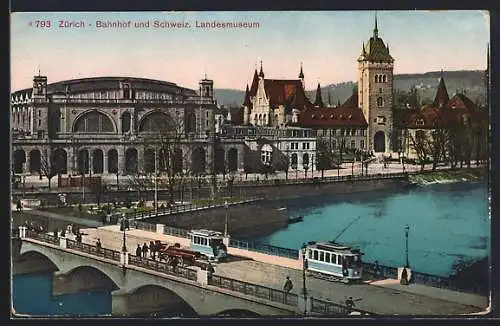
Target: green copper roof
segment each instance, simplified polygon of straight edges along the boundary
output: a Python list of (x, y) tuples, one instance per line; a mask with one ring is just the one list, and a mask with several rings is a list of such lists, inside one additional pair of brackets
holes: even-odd
[(362, 53), (359, 59), (361, 61), (365, 60), (377, 62), (393, 62), (394, 60), (389, 53), (389, 49), (384, 43), (382, 39), (374, 35), (364, 46)]

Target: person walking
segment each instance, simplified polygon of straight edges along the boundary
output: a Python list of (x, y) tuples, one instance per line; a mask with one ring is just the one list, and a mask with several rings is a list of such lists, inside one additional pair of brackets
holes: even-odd
[(291, 282), (289, 275), (288, 277), (287, 275), (286, 280), (283, 289), (285, 292), (285, 296), (284, 298), (286, 304), (287, 300), (287, 297), (288, 293), (292, 290), (293, 286), (292, 280)]
[(101, 243), (100, 239), (98, 237), (96, 244), (97, 252), (100, 253), (101, 251), (102, 246)]
[(142, 257), (147, 259), (148, 247), (148, 246), (146, 242), (143, 244), (142, 251)]
[(150, 241), (149, 247), (150, 255), (153, 260), (155, 260), (155, 245), (153, 241)]
[(141, 258), (142, 249), (141, 248), (140, 244), (137, 244), (136, 252), (136, 256), (139, 258)]

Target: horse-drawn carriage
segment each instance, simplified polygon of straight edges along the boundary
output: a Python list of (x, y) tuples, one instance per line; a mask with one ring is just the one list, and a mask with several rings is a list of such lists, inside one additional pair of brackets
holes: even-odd
[(181, 248), (180, 243), (171, 244), (163, 243), (157, 240), (156, 243), (156, 249), (159, 260), (167, 262), (169, 264), (181, 266), (193, 266), (199, 265), (198, 262), (203, 261), (208, 259), (207, 257), (199, 252), (188, 249)]

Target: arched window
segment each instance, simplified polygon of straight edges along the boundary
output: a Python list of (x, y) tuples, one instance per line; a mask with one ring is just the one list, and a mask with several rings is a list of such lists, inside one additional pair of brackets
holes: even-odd
[(291, 168), (293, 169), (297, 169), (298, 161), (298, 157), (296, 153), (293, 153), (291, 156)]
[(375, 83), (379, 83), (379, 75), (375, 75)]
[(168, 131), (175, 130), (176, 126), (170, 116), (164, 113), (160, 112), (153, 112), (142, 119), (140, 123), (139, 130), (141, 132), (164, 132)]
[(261, 159), (263, 164), (270, 165), (272, 162), (272, 152), (273, 150), (271, 146), (267, 144), (266, 144), (262, 146), (261, 153)]
[(377, 105), (378, 107), (382, 107), (383, 105), (383, 99), (382, 97), (378, 97), (377, 100)]
[(114, 128), (111, 119), (104, 114), (98, 111), (92, 111), (87, 113), (86, 113), (77, 118), (74, 125), (74, 132), (91, 132), (95, 133), (102, 132), (113, 132)]
[(387, 76), (385, 75), (383, 75), (382, 79), (383, 83), (386, 83), (387, 81)]
[(122, 115), (122, 132), (126, 132), (130, 131), (131, 123), (131, 114), (128, 112), (124, 112)]

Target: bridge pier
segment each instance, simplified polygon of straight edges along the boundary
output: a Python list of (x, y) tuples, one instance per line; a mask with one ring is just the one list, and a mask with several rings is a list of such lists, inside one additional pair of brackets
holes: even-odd
[(52, 279), (52, 295), (54, 296), (77, 293), (87, 291), (99, 289), (116, 289), (117, 287), (112, 280), (107, 277), (103, 277), (101, 272), (92, 268), (85, 268), (85, 269), (78, 271), (68, 273), (64, 273), (59, 271), (54, 271)]
[(111, 312), (113, 316), (128, 316), (127, 297), (126, 291), (119, 289), (112, 292), (111, 291), (112, 301), (112, 310)]

